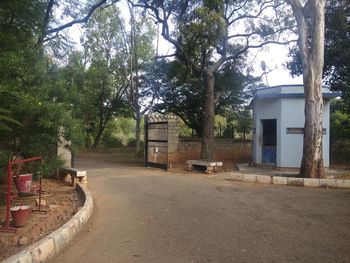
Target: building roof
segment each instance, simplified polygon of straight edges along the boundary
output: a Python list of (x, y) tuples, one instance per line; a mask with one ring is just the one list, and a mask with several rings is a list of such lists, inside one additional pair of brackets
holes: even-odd
[[(305, 97), (303, 85), (298, 84), (300, 85), (282, 85), (257, 89), (254, 96), (253, 100), (258, 99), (263, 99), (284, 98), (303, 98)], [(321, 88), (323, 89), (322, 94), (324, 99), (330, 99), (334, 98), (339, 97), (343, 94), (339, 92), (330, 92), (329, 88), (325, 87)]]
[[(286, 94), (257, 94), (253, 97), (256, 98), (304, 98), (305, 96), (305, 94), (297, 93), (290, 93)], [(329, 92), (327, 93), (322, 93), (324, 99), (330, 99), (338, 97), (342, 95), (341, 93)]]

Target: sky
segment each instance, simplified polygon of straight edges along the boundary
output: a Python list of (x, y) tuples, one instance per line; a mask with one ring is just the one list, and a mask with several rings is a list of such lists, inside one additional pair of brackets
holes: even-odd
[[(249, 57), (248, 56), (249, 63), (252, 63), (254, 72), (253, 75), (255, 76), (259, 76), (263, 74), (263, 70), (261, 68), (261, 62), (264, 61), (266, 65), (271, 71), (267, 75), (267, 81), (265, 75), (262, 79), (263, 83), (268, 86), (272, 86), (294, 84), (303, 84), (302, 76), (293, 78), (291, 77), (288, 69), (286, 69), (285, 65), (288, 60), (288, 53), (289, 49), (288, 46), (278, 45), (274, 45), (272, 44), (263, 50), (257, 50), (251, 51)], [(168, 44), (166, 40), (162, 39), (160, 41), (160, 53), (163, 55), (172, 54), (171, 46)]]
[[(257, 75), (261, 75), (263, 72), (261, 68), (261, 61), (265, 61), (268, 68), (272, 70), (271, 72), (267, 74), (267, 80), (270, 87), (271, 86), (290, 84), (303, 84), (302, 76), (294, 78), (291, 77), (288, 69), (284, 66), (288, 60), (288, 46), (272, 45), (267, 50), (260, 52), (255, 60), (256, 62), (255, 68)], [(262, 80), (266, 85), (266, 79), (264, 76)]]
[[(288, 60), (288, 46), (278, 45), (270, 45), (263, 49), (250, 51), (250, 55), (248, 57), (248, 63), (253, 65), (253, 76), (259, 76), (263, 74), (263, 70), (261, 68), (261, 62), (264, 61), (266, 65), (271, 71), (267, 75), (262, 78), (263, 83), (268, 86), (284, 85), (289, 84), (303, 84), (302, 76), (296, 77), (294, 78), (290, 76), (289, 71), (285, 66), (285, 65)], [(68, 29), (68, 34), (77, 44), (77, 48), (81, 47), (80, 42), (80, 38), (83, 32), (79, 25), (75, 25)], [(159, 41), (159, 55), (165, 55), (172, 54), (173, 52), (169, 43), (160, 36)], [(120, 1), (118, 4), (124, 16), (125, 21), (129, 21), (129, 14), (126, 3), (124, 1)], [(154, 44), (156, 45), (156, 40)]]

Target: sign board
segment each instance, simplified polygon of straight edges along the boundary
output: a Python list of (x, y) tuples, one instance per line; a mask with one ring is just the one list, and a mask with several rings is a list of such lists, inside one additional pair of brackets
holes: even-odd
[[(287, 127), (289, 128), (286, 128), (286, 133), (289, 134), (304, 134), (304, 128), (291, 127)], [(326, 132), (326, 130), (324, 127), (323, 129), (323, 133), (325, 136)]]

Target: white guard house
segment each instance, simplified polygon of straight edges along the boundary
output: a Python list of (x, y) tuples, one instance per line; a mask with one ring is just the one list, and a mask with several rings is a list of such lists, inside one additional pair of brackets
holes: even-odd
[[(253, 119), (254, 123), (253, 130), (254, 137), (253, 148), (253, 159), (256, 164), (267, 164), (282, 168), (299, 168), (301, 163), (303, 144), (304, 110), (305, 102), (303, 85), (283, 85), (259, 89), (256, 92), (252, 102), (253, 106)], [(341, 95), (338, 93), (331, 93), (328, 88), (323, 88), (324, 107), (323, 118), (323, 128), (324, 130), (323, 143), (324, 167), (329, 167), (329, 130), (330, 108), (330, 99)]]

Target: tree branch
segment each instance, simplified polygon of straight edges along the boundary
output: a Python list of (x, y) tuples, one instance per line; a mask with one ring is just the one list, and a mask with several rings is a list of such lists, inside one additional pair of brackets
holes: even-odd
[(176, 54), (171, 54), (167, 55), (159, 55), (154, 57), (154, 59), (159, 59), (171, 57), (176, 57)]
[[(45, 32), (44, 36), (61, 31), (62, 30), (70, 27), (76, 24), (86, 23), (95, 11), (97, 9), (107, 2), (109, 0), (101, 0), (90, 8), (86, 16), (80, 19), (73, 20), (70, 22), (63, 25), (59, 26), (55, 28), (50, 29)], [(119, 1), (120, 0), (112, 0), (112, 3), (115, 3)]]
[(294, 39), (293, 40), (289, 40), (284, 42), (272, 41), (267, 41), (258, 45), (251, 45), (247, 44), (243, 49), (239, 51), (235, 54), (228, 57), (227, 57), (226, 61), (229, 60), (235, 59), (239, 56), (244, 53), (249, 49), (252, 49), (261, 48), (267, 45), (271, 44), (282, 45), (286, 45), (288, 44), (297, 42), (299, 40)]
[[(258, 36), (262, 35), (261, 34), (260, 32), (256, 31), (253, 32), (244, 34), (237, 34), (228, 36), (228, 39), (239, 38), (249, 38), (255, 35)], [(286, 28), (279, 28), (279, 29), (274, 31), (268, 34), (270, 35), (274, 35), (274, 34), (283, 32), (289, 30), (295, 33), (294, 29), (296, 28), (294, 27), (290, 27)]]
[[(166, 40), (170, 43), (175, 47), (177, 53), (176, 56), (187, 64), (193, 66), (191, 67), (195, 67), (186, 54), (176, 39), (172, 38), (169, 30), (168, 19), (170, 17), (171, 11), (167, 13), (164, 7), (165, 6), (160, 6), (163, 17), (161, 17), (160, 12), (157, 7), (151, 5), (146, 2), (148, 1), (142, 1), (143, 4), (133, 4), (133, 6), (138, 7), (144, 8), (153, 12), (153, 16), (157, 21), (159, 23), (162, 25), (162, 30), (161, 34), (165, 40)], [(182, 11), (184, 12), (185, 8)], [(188, 0), (187, 3), (188, 5)]]
[(263, 2), (260, 7), (259, 11), (255, 14), (250, 14), (239, 16), (236, 18), (228, 22), (228, 26), (229, 26), (238, 21), (244, 19), (252, 18), (252, 19), (256, 18), (260, 18), (259, 17), (263, 12), (265, 10), (268, 8), (272, 7), (273, 8), (276, 6), (272, 4), (269, 3), (273, 3), (273, 0), (271, 0), (269, 1)]
[[(54, 0), (49, 0), (48, 5), (46, 11), (45, 17), (43, 23), (40, 37), (38, 38), (37, 45), (42, 45), (44, 41), (44, 38), (46, 34), (45, 32), (46, 32), (49, 21), (49, 18), (54, 4)], [(57, 33), (56, 36), (58, 35)]]

